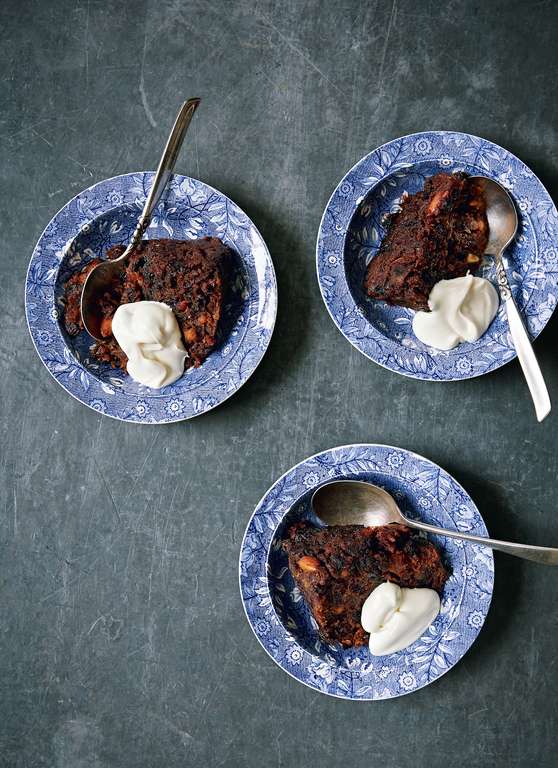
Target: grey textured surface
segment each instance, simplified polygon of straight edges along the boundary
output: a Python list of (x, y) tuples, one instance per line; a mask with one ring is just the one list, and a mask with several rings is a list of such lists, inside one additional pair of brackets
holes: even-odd
[[(556, 3), (550, 2), (361, 2), (357, 0), (213, 3), (176, 0), (4, 0), (0, 5), (1, 277), (0, 391), (2, 439), (0, 617), (0, 765), (69, 768), (160, 766), (335, 766), (363, 761), (393, 768), (421, 765), (555, 766), (558, 722), (556, 649), (558, 573), (496, 555), (496, 592), (486, 628), (466, 658), (439, 682), (409, 697), (370, 705), (333, 700), (301, 686), (275, 666), (256, 642), (242, 612), (237, 585), (237, 560), (242, 533), (255, 504), (277, 476), (307, 455), (338, 444), (361, 441), (393, 443), (420, 452), (450, 470), (475, 498), (493, 535), (558, 545), (556, 412), (542, 425), (536, 424), (517, 362), (480, 380), (440, 385), (408, 380), (372, 365), (340, 336), (322, 305), (314, 272), (315, 239), (323, 207), (341, 175), (368, 150), (398, 135), (424, 129), (459, 129), (500, 142), (532, 166), (555, 197), (558, 190)], [(137, 427), (106, 419), (73, 401), (41, 366), (27, 333), (22, 305), (25, 271), (34, 243), (51, 216), (77, 191), (106, 176), (153, 167), (180, 99), (196, 94), (204, 97), (177, 169), (217, 186), (247, 210), (266, 238), (278, 272), (280, 307), (274, 339), (262, 366), (241, 392), (217, 410), (190, 422), (164, 427)], [(555, 318), (536, 344), (551, 393), (558, 407), (557, 322)]]

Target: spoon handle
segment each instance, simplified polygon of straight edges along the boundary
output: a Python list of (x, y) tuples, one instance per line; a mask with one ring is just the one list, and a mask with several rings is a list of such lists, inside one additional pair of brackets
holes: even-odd
[(470, 541), (477, 544), (518, 557), (547, 565), (558, 565), (558, 548), (552, 548), (530, 545), (526, 545), (478, 536), (470, 534), (452, 531), (425, 523), (405, 518), (405, 522), (410, 527), (430, 533), (461, 540)]
[(191, 98), (182, 104), (174, 124), (161, 158), (147, 198), (136, 228), (132, 236), (126, 252), (128, 253), (137, 246), (149, 224), (153, 213), (172, 173), (187, 130), (194, 114), (200, 102), (200, 98)]
[(495, 257), (496, 274), (501, 297), (505, 305), (510, 332), (515, 349), (535, 407), (537, 419), (540, 423), (549, 414), (551, 407), (548, 391), (539, 365), (519, 312), (513, 298), (501, 254)]

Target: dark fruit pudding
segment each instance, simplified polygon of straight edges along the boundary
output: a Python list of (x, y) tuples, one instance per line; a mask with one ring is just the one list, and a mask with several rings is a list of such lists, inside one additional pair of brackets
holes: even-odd
[(306, 521), (291, 526), (282, 545), (288, 557), (290, 571), (305, 599), (324, 639), (330, 643), (339, 643), (346, 647), (364, 645), (368, 640), (369, 634), (361, 626), (361, 609), (367, 597), (382, 582), (389, 581), (401, 587), (428, 587), (440, 593), (449, 575), (435, 546), (425, 539), (415, 534), (407, 526), (396, 524), (374, 527), (352, 525), (317, 528)]
[(480, 265), (488, 240), (488, 224), (485, 201), (481, 188), (475, 180), (461, 172), (449, 175), (441, 173), (426, 179), (423, 190), (403, 199), (400, 211), (389, 215), (386, 234), (377, 253), (367, 268), (364, 285), (368, 297), (417, 310), (428, 310), (428, 299), (433, 286), (440, 281), (463, 276), (469, 272), (474, 274)]
[[(223, 311), (227, 275), (230, 268), (231, 250), (218, 238), (206, 237), (196, 240), (184, 241), (165, 239), (143, 241), (131, 255), (122, 279), (110, 286), (102, 298), (99, 308), (103, 319), (101, 327), (104, 340), (93, 345), (92, 354), (98, 360), (126, 370), (127, 359), (111, 332), (112, 317), (119, 305), (143, 301), (161, 302), (169, 306), (176, 317), (187, 353), (185, 367), (200, 366), (216, 344), (220, 319)], [(88, 273), (100, 260), (94, 260), (67, 281), (64, 292), (64, 324), (67, 332), (73, 336), (84, 330), (81, 318), (80, 303), (83, 284)], [(123, 251), (125, 246), (115, 246), (107, 252), (107, 258), (117, 258)]]

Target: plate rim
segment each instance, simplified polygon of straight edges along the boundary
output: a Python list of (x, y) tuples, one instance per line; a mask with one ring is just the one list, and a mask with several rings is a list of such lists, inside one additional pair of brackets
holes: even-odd
[[(210, 412), (224, 403), (232, 397), (248, 382), (261, 363), (270, 345), (276, 324), (278, 308), (278, 285), (274, 262), (266, 242), (258, 228), (254, 223), (252, 219), (232, 198), (206, 182), (189, 175), (177, 173), (172, 173), (168, 183), (173, 179), (190, 180), (203, 186), (234, 204), (249, 221), (253, 229), (259, 237), (265, 249), (272, 279), (272, 294), (274, 298), (274, 307), (267, 341), (254, 367), (247, 377), (232, 391), (226, 395), (223, 399), (200, 412), (184, 416), (179, 414), (162, 420), (146, 421), (138, 419), (128, 419), (113, 413), (99, 411), (67, 388), (63, 382), (57, 378), (47, 365), (38, 347), (32, 331), (28, 307), (28, 293), (27, 288), (31, 269), (34, 263), (37, 249), (47, 230), (54, 220), (73, 202), (85, 193), (89, 192), (102, 184), (119, 179), (136, 176), (153, 175), (157, 172), (150, 170), (142, 170), (123, 173), (98, 180), (90, 186), (82, 189), (62, 205), (51, 217), (41, 232), (34, 245), (26, 271), (23, 288), (24, 298), (24, 312), (28, 332), (35, 350), (42, 364), (54, 381), (77, 402), (102, 416), (106, 416), (116, 421), (144, 426), (159, 426), (187, 421)], [(76, 359), (77, 364), (90, 375), (86, 368)], [(67, 347), (62, 336), (62, 344)], [(159, 394), (160, 399), (166, 397)]]
[[(469, 132), (454, 130), (424, 130), (397, 136), (379, 145), (358, 159), (344, 174), (336, 185), (328, 199), (321, 216), (315, 245), (316, 274), (322, 300), (335, 326), (339, 332), (359, 353), (372, 362), (389, 371), (414, 380), (438, 383), (447, 383), (460, 382), (484, 376), (493, 373), (513, 361), (517, 359), (517, 352), (513, 348), (513, 354), (488, 371), (471, 372), (464, 376), (449, 378), (437, 378), (431, 375), (415, 373), (402, 369), (397, 369), (375, 358), (349, 338), (339, 325), (334, 315), (331, 307), (325, 295), (320, 268), (320, 242), (326, 215), (335, 196), (341, 186), (360, 164), (371, 156), (394, 142), (417, 137), (427, 137), (433, 135), (455, 135), (469, 137), (497, 148), (526, 167), (546, 194), (556, 210), (556, 205), (548, 190), (539, 177), (523, 160), (509, 150), (493, 141)], [(552, 312), (545, 323), (533, 334), (527, 331), (532, 342), (540, 335), (547, 325), (556, 309), (557, 303), (555, 302)], [(342, 252), (343, 259), (348, 230), (343, 233)], [(357, 206), (361, 203), (365, 195), (358, 201)], [(357, 210), (355, 206), (351, 219)]]
[[(414, 451), (390, 444), (382, 443), (364, 443), (360, 442), (334, 446), (317, 452), (298, 462), (284, 472), (268, 487), (255, 506), (246, 524), (240, 547), (238, 563), (238, 581), (241, 602), (246, 620), (258, 644), (279, 669), (289, 675), (292, 679), (313, 691), (332, 698), (353, 702), (374, 703), (381, 701), (388, 701), (412, 694), (436, 683), (464, 658), (474, 645), (485, 624), (491, 608), (495, 581), (494, 554), (493, 549), (488, 549), (489, 554), (492, 565), (492, 579), (491, 588), (482, 624), (471, 643), (454, 663), (441, 672), (435, 679), (413, 689), (402, 691), (396, 695), (383, 698), (352, 698), (316, 687), (305, 680), (295, 676), (287, 667), (282, 665), (271, 653), (258, 635), (248, 613), (243, 593), (242, 568), (242, 555), (247, 535), (253, 520), (263, 502), (269, 494), (287, 475), (318, 456), (340, 450), (358, 448), (379, 448), (403, 452), (422, 461), (425, 461), (443, 472), (466, 494), (477, 513), (488, 536), (488, 531), (484, 519), (475, 502), (466, 489), (448, 471), (432, 460)], [(285, 516), (296, 503), (296, 499), (288, 510), (281, 518), (280, 525)], [(266, 565), (269, 551), (266, 551)]]

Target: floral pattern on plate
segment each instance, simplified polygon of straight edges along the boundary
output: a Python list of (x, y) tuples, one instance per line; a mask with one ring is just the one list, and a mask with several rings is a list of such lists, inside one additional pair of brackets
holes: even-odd
[[(336, 325), (346, 338), (368, 358), (395, 372), (419, 379), (444, 381), (465, 379), (485, 374), (512, 360), (516, 355), (510, 335), (503, 305), (487, 331), (478, 342), (462, 344), (450, 351), (439, 351), (425, 345), (412, 334), (412, 310), (369, 299), (362, 288), (366, 267), (379, 248), (385, 232), (385, 215), (397, 210), (404, 192), (413, 193), (422, 188), (425, 178), (439, 172), (463, 171), (496, 179), (508, 189), (518, 208), (519, 225), (516, 239), (506, 251), (505, 261), (513, 293), (531, 337), (535, 338), (548, 322), (557, 302), (558, 263), (556, 245), (558, 241), (558, 213), (550, 196), (540, 181), (522, 161), (498, 145), (468, 134), (452, 132), (426, 132), (402, 137), (383, 145), (362, 159), (347, 173), (330, 198), (322, 218), (317, 244), (317, 272), (323, 299)], [(487, 258), (478, 274), (495, 282), (494, 264)]]
[(209, 235), (219, 237), (233, 249), (234, 257), (231, 285), (222, 320), (222, 341), (200, 368), (191, 368), (177, 382), (158, 391), (135, 383), (125, 372), (99, 363), (90, 356), (91, 339), (84, 331), (75, 338), (67, 335), (60, 320), (63, 285), (70, 275), (114, 245), (128, 242), (151, 185), (153, 172), (127, 174), (104, 180), (81, 192), (61, 209), (46, 227), (35, 248), (28, 270), (25, 293), (28, 326), (39, 356), (51, 374), (71, 395), (94, 410), (121, 420), (148, 423), (163, 423), (187, 419), (212, 409), (236, 392), (251, 375), (264, 355), (272, 335), (277, 307), (277, 288), (273, 265), (263, 238), (246, 214), (231, 200), (203, 182), (184, 176), (174, 175), (146, 233), (146, 239), (161, 238), (190, 239)]
[(451, 571), (442, 596), (441, 613), (420, 639), (404, 650), (382, 657), (372, 657), (367, 648), (345, 649), (329, 645), (322, 641), (306, 605), (291, 576), (280, 542), (287, 526), (298, 519), (313, 519), (309, 500), (316, 487), (337, 477), (368, 480), (385, 488), (411, 518), (484, 536), (488, 535), (480, 513), (464, 489), (445, 471), (430, 461), (405, 450), (381, 445), (356, 444), (332, 449), (305, 460), (287, 472), (265, 494), (251, 517), (242, 543), (240, 557), (240, 589), (247, 618), (258, 640), (276, 663), (299, 681), (321, 692), (346, 699), (373, 700), (395, 697), (414, 691), (436, 680), (458, 662), (475, 640), (487, 615), (493, 590), (494, 568), (492, 550), (455, 540), (433, 537)]

